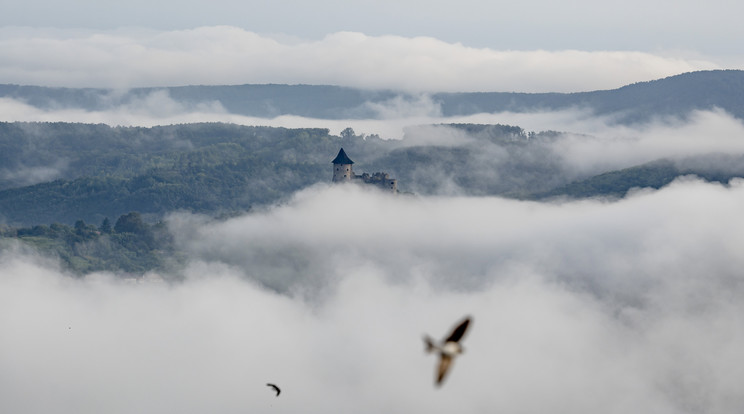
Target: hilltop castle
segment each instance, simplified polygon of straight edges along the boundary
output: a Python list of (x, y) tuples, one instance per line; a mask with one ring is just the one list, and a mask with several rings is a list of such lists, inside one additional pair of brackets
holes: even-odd
[(353, 171), (352, 166), (354, 163), (346, 154), (342, 147), (336, 157), (332, 162), (333, 166), (333, 182), (354, 182), (375, 185), (387, 191), (397, 193), (397, 179), (390, 178), (389, 174), (382, 172), (377, 172), (371, 175), (367, 173), (356, 175)]

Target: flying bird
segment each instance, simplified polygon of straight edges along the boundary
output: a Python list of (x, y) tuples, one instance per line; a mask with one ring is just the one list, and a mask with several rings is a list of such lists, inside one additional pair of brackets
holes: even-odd
[(456, 355), (464, 353), (464, 348), (460, 345), (460, 341), (463, 337), (471, 321), (471, 317), (466, 317), (439, 346), (429, 337), (425, 335), (424, 339), (427, 353), (435, 352), (439, 352), (440, 360), (436, 375), (436, 385), (440, 386), (448, 371)]
[(276, 397), (278, 397), (281, 392), (280, 388), (277, 385), (270, 383), (265, 384), (269, 387), (271, 387), (276, 393)]

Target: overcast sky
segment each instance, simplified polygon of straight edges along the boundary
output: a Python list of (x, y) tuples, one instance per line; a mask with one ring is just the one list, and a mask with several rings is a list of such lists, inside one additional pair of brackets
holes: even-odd
[(228, 25), (263, 34), (279, 34), (317, 40), (330, 33), (345, 31), (361, 32), (372, 36), (397, 35), (406, 37), (429, 36), (446, 42), (503, 50), (633, 50), (649, 52), (683, 50), (713, 55), (740, 55), (744, 49), (739, 41), (744, 33), (738, 17), (744, 12), (744, 6), (736, 0), (713, 0), (705, 2), (690, 0), (632, 0), (599, 2), (588, 0), (557, 2), (546, 0), (507, 1), (493, 2), (478, 0), (434, 0), (423, 3), (412, 0), (354, 0), (341, 2), (333, 0), (222, 0), (208, 1), (134, 0), (126, 2), (85, 0), (62, 2), (47, 0), (2, 0), (1, 26), (17, 26), (109, 29), (124, 27), (143, 27), (165, 30), (188, 29), (201, 26)]
[(612, 88), (694, 70), (743, 67), (744, 29), (738, 20), (744, 6), (733, 0), (693, 1), (649, 1), (599, 2), (586, 0), (555, 2), (546, 0), (491, 2), (470, 0), (417, 2), (411, 0), (387, 1), (180, 1), (15, 1), (0, 1), (0, 82), (60, 86), (95, 86), (114, 87), (252, 83), (319, 83), (378, 88), (383, 87), (420, 90), (571, 91)]

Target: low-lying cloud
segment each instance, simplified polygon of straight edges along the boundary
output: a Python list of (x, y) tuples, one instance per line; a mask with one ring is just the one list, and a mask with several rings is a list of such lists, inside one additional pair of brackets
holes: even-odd
[[(469, 151), (468, 170), (459, 169), (460, 175), (426, 163), (413, 164), (415, 171), (387, 171), (398, 177), (404, 190), (426, 194), (521, 194), (545, 191), (602, 173), (635, 166), (661, 159), (677, 161), (684, 170), (707, 171), (738, 175), (743, 171), (739, 160), (744, 154), (744, 123), (722, 110), (694, 111), (683, 117), (659, 117), (642, 124), (622, 125), (616, 123), (612, 115), (596, 116), (588, 109), (525, 113), (503, 112), (451, 117), (442, 116), (437, 103), (425, 94), (407, 98), (399, 97), (377, 103), (368, 103), (366, 109), (376, 113), (378, 118), (329, 120), (287, 115), (270, 118), (248, 117), (227, 112), (218, 101), (184, 103), (172, 98), (166, 90), (157, 90), (149, 94), (101, 111), (87, 111), (79, 109), (41, 109), (10, 99), (0, 99), (0, 121), (105, 123), (109, 125), (146, 126), (185, 124), (196, 122), (224, 122), (237, 124), (293, 128), (326, 128), (335, 136), (350, 126), (357, 134), (378, 136), (389, 141), (387, 152), (410, 146), (435, 153), (443, 148), (462, 147)], [(516, 143), (470, 135), (463, 129), (447, 125), (448, 124), (496, 124), (520, 126), (525, 132), (557, 131), (537, 139), (518, 137)], [(64, 167), (66, 160), (59, 160), (54, 164), (25, 168), (0, 170), (1, 175), (21, 185), (54, 178)], [(384, 162), (359, 153), (356, 161), (387, 170)]]
[(0, 180), (7, 183), (12, 186), (19, 187), (50, 181), (60, 176), (62, 172), (67, 166), (65, 160), (60, 159), (51, 165), (41, 166), (29, 166), (21, 165), (14, 168), (0, 168)]
[(556, 142), (555, 151), (560, 154), (566, 164), (584, 173), (624, 168), (663, 158), (677, 160), (708, 154), (744, 154), (744, 125), (741, 120), (733, 117), (723, 111), (692, 111), (687, 120), (671, 119), (658, 119), (647, 124), (627, 127), (597, 123), (595, 119), (584, 126), (584, 131), (590, 131), (594, 135), (566, 134), (561, 140)]
[[(393, 196), (356, 187), (317, 187), (306, 190), (286, 204), (219, 222), (191, 215), (174, 215), (168, 222), (191, 261), (176, 275), (151, 274), (136, 282), (97, 273), (78, 280), (29, 255), (5, 248), (0, 262), (0, 411), (25, 413), (242, 412), (485, 412), (730, 413), (744, 405), (742, 358), (742, 266), (744, 181), (723, 186), (686, 178), (656, 192), (640, 192), (617, 202), (586, 201), (554, 204), (487, 198)], [(433, 386), (435, 358), (423, 353), (422, 333), (442, 337), (465, 313), (474, 316), (474, 324), (464, 342), (466, 349), (441, 390)], [(266, 383), (277, 383), (284, 391), (277, 399)]]
[(231, 26), (209, 26), (189, 30), (163, 31), (124, 29), (106, 31), (60, 30), (0, 27), (0, 78), (5, 83), (50, 86), (123, 88), (157, 86), (282, 83), (325, 84), (364, 88), (430, 92), (465, 91), (569, 92), (615, 88), (634, 82), (652, 80), (690, 71), (721, 68), (716, 62), (667, 54), (657, 55), (645, 52), (619, 51), (539, 50), (521, 51), (474, 48), (458, 43), (449, 43), (429, 37), (371, 36), (354, 32), (331, 33), (320, 40), (288, 40), (269, 37)]

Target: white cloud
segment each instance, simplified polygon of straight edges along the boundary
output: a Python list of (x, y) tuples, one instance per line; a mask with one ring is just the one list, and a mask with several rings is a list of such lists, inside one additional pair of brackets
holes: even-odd
[(366, 102), (365, 106), (375, 114), (375, 118), (389, 119), (410, 118), (436, 118), (442, 116), (440, 103), (434, 101), (430, 95), (426, 94), (420, 94), (408, 98), (398, 95), (396, 97), (380, 102)]
[(113, 105), (109, 109), (92, 111), (76, 108), (63, 108), (57, 105), (49, 109), (42, 109), (14, 99), (0, 98), (0, 121), (9, 122), (71, 122), (128, 126), (150, 126), (200, 122), (231, 122), (243, 124), (264, 124), (272, 121), (258, 118), (245, 117), (228, 113), (220, 103), (215, 101), (206, 101), (188, 106), (171, 98), (166, 90), (156, 90), (141, 98), (135, 98), (123, 104)]
[(52, 165), (42, 166), (27, 166), (22, 164), (16, 166), (12, 169), (8, 168), (0, 168), (0, 178), (4, 181), (13, 183), (16, 186), (25, 186), (53, 180), (59, 177), (63, 171), (67, 168), (67, 161), (63, 159), (57, 159)]
[[(291, 203), (219, 223), (183, 215), (174, 217), (171, 224), (193, 260), (183, 272), (184, 282), (125, 282), (105, 273), (74, 279), (30, 257), (6, 251), (0, 258), (0, 407), (5, 412), (98, 412), (127, 413), (149, 411), (205, 412), (440, 412), (465, 411), (541, 413), (552, 410), (581, 413), (642, 411), (664, 413), (695, 412), (724, 413), (735, 411), (744, 401), (739, 385), (744, 380), (741, 321), (743, 311), (740, 269), (744, 263), (737, 247), (744, 243), (740, 211), (744, 206), (744, 183), (737, 181), (730, 188), (687, 180), (657, 192), (641, 193), (615, 203), (588, 201), (560, 204), (539, 204), (492, 198), (434, 198), (394, 197), (353, 187), (318, 187), (299, 194)], [(466, 354), (457, 360), (443, 389), (433, 387), (435, 357), (423, 354), (422, 333), (441, 337), (466, 313), (474, 316), (473, 328), (465, 339)], [(264, 384), (273, 381), (284, 389), (279, 399)]]
[(6, 83), (77, 87), (109, 87), (166, 86), (198, 84), (288, 83), (328, 84), (368, 88), (389, 88), (412, 91), (514, 91), (527, 92), (550, 91), (560, 92), (616, 88), (633, 82), (650, 80), (694, 70), (719, 68), (714, 62), (640, 52), (612, 51), (587, 52), (574, 50), (552, 51), (517, 51), (467, 47), (459, 43), (449, 43), (429, 37), (369, 36), (354, 32), (336, 32), (318, 40), (292, 41), (264, 36), (235, 27), (213, 26), (179, 31), (150, 31), (138, 29), (97, 31), (0, 28), (0, 78)]
[(686, 49), (692, 52), (727, 55), (741, 63), (742, 47), (739, 41), (743, 33), (739, 18), (743, 6), (730, 0), (711, 0), (704, 2), (687, 0), (675, 2), (672, 14), (667, 0), (648, 1), (598, 2), (586, 0), (572, 1), (571, 6), (546, 0), (528, 0), (517, 2), (484, 2), (480, 0), (432, 0), (424, 7), (414, 0), (359, 0), (340, 3), (334, 0), (318, 0), (310, 2), (300, 0), (268, 1), (215, 0), (208, 3), (193, 0), (157, 1), (132, 0), (124, 3), (83, 0), (62, 3), (48, 0), (28, 0), (23, 2), (7, 2), (0, 17), (0, 26), (19, 25), (41, 27), (60, 27), (113, 28), (130, 26), (134, 24), (155, 29), (174, 30), (213, 25), (232, 25), (259, 33), (279, 34), (284, 39), (291, 37), (318, 39), (327, 34), (351, 30), (377, 36), (392, 34), (408, 37), (426, 35), (452, 43), (461, 42), (470, 46), (487, 47), (497, 50), (531, 50), (542, 48), (549, 50), (638, 50), (656, 53), (660, 50)]
[(739, 120), (722, 111), (697, 111), (690, 113), (688, 120), (670, 119), (658, 119), (646, 125), (628, 127), (603, 125), (594, 120), (587, 124), (587, 130), (593, 130), (594, 136), (568, 135), (556, 143), (555, 150), (563, 157), (566, 164), (584, 173), (623, 168), (648, 162), (662, 158), (677, 160), (698, 155), (713, 154), (744, 154), (744, 141), (740, 140), (744, 133), (744, 124)]
[[(425, 94), (411, 101), (399, 98), (369, 106), (379, 112), (381, 119), (351, 119), (327, 120), (285, 115), (273, 118), (247, 117), (229, 113), (217, 102), (186, 104), (174, 100), (164, 91), (157, 91), (129, 103), (98, 111), (87, 111), (76, 109), (39, 109), (14, 100), (0, 98), (0, 121), (65, 122), (101, 123), (128, 126), (148, 126), (206, 122), (225, 122), (238, 124), (294, 128), (327, 128), (337, 136), (344, 128), (351, 127), (359, 134), (376, 134), (385, 139), (406, 139), (400, 144), (412, 146), (448, 146), (479, 145), (478, 155), (472, 158), (472, 177), (498, 191), (545, 190), (608, 171), (631, 167), (663, 158), (683, 162), (686, 167), (693, 165), (698, 170), (725, 172), (741, 174), (742, 168), (733, 157), (744, 154), (744, 146), (739, 138), (744, 134), (744, 123), (720, 110), (691, 112), (686, 118), (657, 118), (645, 124), (625, 126), (614, 123), (612, 117), (597, 117), (585, 110), (527, 113), (485, 113), (459, 117), (442, 117), (437, 113), (438, 107)], [(564, 132), (556, 138), (530, 142), (527, 147), (505, 146), (497, 142), (477, 141), (463, 131), (440, 124), (463, 123), (517, 125), (528, 131), (554, 130)], [(405, 185), (408, 190), (430, 192), (435, 184), (438, 194), (472, 194), (466, 189), (462, 189), (445, 173), (423, 165)], [(7, 177), (14, 177), (17, 182), (31, 182), (52, 176), (64, 167), (64, 159), (55, 165), (42, 168), (0, 171)], [(423, 174), (423, 180), (417, 183), (417, 174)]]

